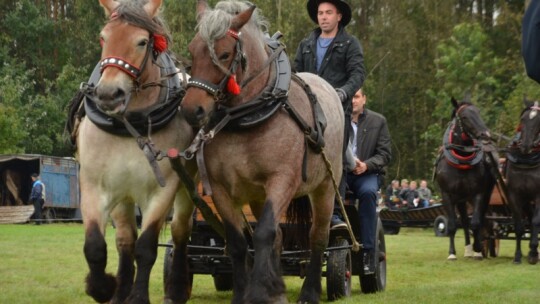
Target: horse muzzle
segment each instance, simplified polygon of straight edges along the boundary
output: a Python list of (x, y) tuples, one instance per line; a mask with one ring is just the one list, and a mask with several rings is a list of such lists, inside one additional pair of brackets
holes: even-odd
[(107, 86), (99, 85), (95, 88), (94, 97), (94, 101), (99, 108), (104, 112), (109, 115), (122, 115), (126, 110), (128, 105), (131, 98), (131, 94), (123, 89), (115, 86)]

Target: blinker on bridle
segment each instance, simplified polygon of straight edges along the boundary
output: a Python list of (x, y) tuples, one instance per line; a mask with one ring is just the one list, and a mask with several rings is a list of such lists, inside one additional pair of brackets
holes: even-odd
[[(188, 80), (187, 88), (194, 87), (201, 89), (212, 95), (217, 102), (225, 100), (226, 92), (235, 95), (239, 94), (240, 89), (236, 80), (236, 72), (239, 63), (244, 71), (245, 67), (245, 60), (242, 48), (242, 43), (240, 39), (241, 33), (230, 29), (225, 33), (236, 40), (235, 48), (236, 52), (235, 57), (228, 71), (226, 71), (222, 68), (225, 75), (218, 85), (205, 80), (193, 77)], [(212, 58), (214, 65), (221, 67), (221, 65)]]

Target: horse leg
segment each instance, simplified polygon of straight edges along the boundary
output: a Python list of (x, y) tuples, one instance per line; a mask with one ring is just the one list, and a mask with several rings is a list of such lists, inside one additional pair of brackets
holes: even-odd
[(245, 303), (288, 303), (285, 294), (285, 285), (281, 275), (280, 266), (281, 234), (279, 223), (281, 213), (275, 211), (273, 208), (281, 209), (284, 205), (277, 206), (278, 204), (270, 199), (267, 199), (261, 215), (258, 220), (257, 227), (253, 235), (253, 243), (255, 251), (254, 263), (245, 297)]
[(113, 296), (116, 289), (116, 280), (114, 276), (105, 272), (107, 261), (107, 245), (104, 238), (105, 228), (105, 217), (99, 209), (98, 198), (91, 195), (93, 193), (97, 193), (95, 189), (86, 184), (81, 176), (81, 209), (85, 231), (84, 254), (89, 268), (89, 272), (86, 278), (86, 293), (90, 296), (97, 302), (102, 303), (110, 301)]
[(133, 204), (120, 204), (115, 207), (111, 213), (111, 217), (115, 223), (116, 229), (116, 245), (119, 258), (118, 268), (116, 277), (118, 286), (111, 303), (124, 303), (131, 292), (135, 273), (134, 260), (134, 246), (137, 235), (136, 223)]
[[(459, 201), (457, 204), (457, 208), (459, 213), (460, 219), (462, 226), (464, 234), (465, 244), (464, 253), (464, 257), (468, 258), (473, 256), (473, 251), (470, 238), (470, 233), (469, 229), (470, 227), (468, 215), (467, 210), (467, 206), (466, 201)], [(456, 229), (457, 231), (457, 226)]]
[(165, 288), (165, 298), (164, 302), (170, 304), (185, 303), (190, 299), (192, 287), (189, 273), (188, 262), (188, 255), (187, 246), (189, 239), (192, 226), (192, 222), (193, 204), (181, 204), (180, 202), (187, 202), (188, 197), (184, 197), (175, 204), (173, 220), (171, 224), (171, 232), (174, 245), (171, 266)]
[(539, 256), (538, 249), (538, 234), (540, 230), (540, 203), (537, 203), (534, 209), (534, 214), (531, 221), (531, 237), (529, 246), (530, 250), (529, 252), (528, 259), (529, 264), (533, 264), (533, 265), (538, 263)]
[(319, 303), (322, 290), (321, 282), (322, 274), (322, 263), (324, 253), (328, 245), (329, 237), (329, 231), (330, 219), (332, 215), (334, 203), (334, 196), (333, 185), (329, 184), (321, 190), (317, 190), (310, 198), (312, 203), (312, 223), (310, 233), (310, 252), (311, 250), (310, 261), (306, 273), (306, 277), (302, 286), (301, 293), (297, 303)]
[(474, 209), (471, 222), (471, 228), (473, 232), (474, 243), (473, 244), (474, 253), (473, 255), (474, 259), (479, 260), (483, 260), (482, 248), (483, 250), (483, 237), (482, 232), (486, 209), (489, 203), (489, 199), (493, 188), (489, 188), (489, 190), (482, 194), (477, 195), (474, 200)]
[[(514, 222), (516, 241), (516, 246), (513, 263), (516, 264), (521, 264), (522, 256), (521, 246), (521, 242), (522, 236), (524, 232), (523, 219), (523, 210), (519, 203), (522, 202), (522, 198), (514, 194), (514, 192), (509, 192), (509, 201), (511, 205), (512, 209), (512, 215)], [(523, 200), (525, 202), (527, 201)]]
[(442, 194), (443, 202), (445, 202), (445, 208), (447, 212), (448, 218), (448, 225), (447, 230), (448, 228), (449, 246), (449, 253), (448, 260), (456, 260), (457, 258), (456, 256), (455, 243), (454, 241), (457, 228), (456, 221), (456, 216), (454, 204), (451, 197), (447, 193), (443, 192)]
[(231, 258), (233, 275), (233, 298), (230, 303), (237, 304), (244, 303), (244, 297), (249, 280), (248, 279), (248, 265), (247, 261), (248, 253), (248, 244), (242, 229), (242, 225), (238, 224), (243, 222), (239, 216), (237, 221), (223, 220), (227, 243), (227, 252)]
[(127, 300), (127, 303), (134, 304), (149, 304), (149, 292), (148, 294), (150, 272), (157, 258), (157, 246), (159, 233), (163, 223), (162, 219), (161, 221), (154, 221), (144, 227), (139, 239), (135, 242), (135, 258), (137, 266), (136, 278), (131, 291), (130, 295)]

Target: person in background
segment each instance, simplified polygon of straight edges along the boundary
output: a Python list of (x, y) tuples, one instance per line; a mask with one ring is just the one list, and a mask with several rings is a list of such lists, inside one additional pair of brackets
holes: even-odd
[(417, 190), (417, 182), (414, 180), (412, 180), (409, 185), (409, 189), (407, 193), (406, 198), (407, 204), (409, 208), (418, 208), (420, 207), (419, 202), (419, 194)]
[[(351, 9), (348, 3), (342, 0), (309, 0), (306, 5), (309, 16), (318, 26), (298, 45), (294, 63), (294, 67), (297, 72), (307, 72), (316, 74), (327, 81), (336, 91), (340, 99), (345, 115), (345, 127), (343, 147), (344, 170), (339, 187), (340, 196), (344, 199), (346, 192), (346, 186), (347, 164), (345, 163), (350, 129), (352, 97), (363, 84), (365, 76), (362, 48), (357, 38), (349, 34), (345, 29), (351, 19)], [(336, 200), (331, 225), (333, 229), (347, 226), (342, 219), (339, 205)]]
[(399, 208), (404, 208), (409, 207), (408, 204), (407, 198), (409, 190), (409, 183), (408, 179), (402, 179), (400, 183), (400, 190), (399, 195), (398, 195), (401, 202)]
[(44, 186), (42, 182), (41, 182), (37, 173), (32, 173), (31, 178), (33, 183), (29, 201), (33, 204), (34, 208), (34, 212), (33, 217), (36, 225), (40, 225), (42, 217), (42, 210), (44, 203)]
[(391, 140), (385, 116), (365, 108), (367, 97), (360, 88), (353, 97), (352, 106), (352, 139), (351, 144), (356, 165), (354, 169), (346, 175), (348, 188), (359, 203), (358, 211), (360, 220), (360, 238), (362, 247), (364, 274), (374, 274), (376, 260), (375, 253), (376, 239), (378, 194), (382, 183), (382, 177), (385, 173), (385, 168), (391, 160)]
[(427, 185), (428, 185), (426, 180), (421, 180), (420, 185), (421, 186), (417, 189), (420, 201), (420, 207), (427, 207), (433, 203), (434, 201), (432, 197), (432, 193), (430, 189), (429, 189)]
[(397, 209), (397, 205), (400, 201), (399, 199), (399, 195), (400, 189), (398, 180), (392, 180), (391, 184), (388, 186), (385, 192), (385, 203), (386, 207), (392, 210), (393, 210)]

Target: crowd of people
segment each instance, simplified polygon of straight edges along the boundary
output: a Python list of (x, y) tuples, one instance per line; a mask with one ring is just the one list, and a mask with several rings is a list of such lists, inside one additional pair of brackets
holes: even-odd
[(433, 204), (437, 201), (428, 185), (427, 180), (421, 180), (419, 186), (416, 180), (409, 181), (408, 179), (402, 179), (401, 181), (397, 180), (393, 180), (387, 187), (383, 196), (383, 207), (393, 210), (407, 209), (424, 208)]

